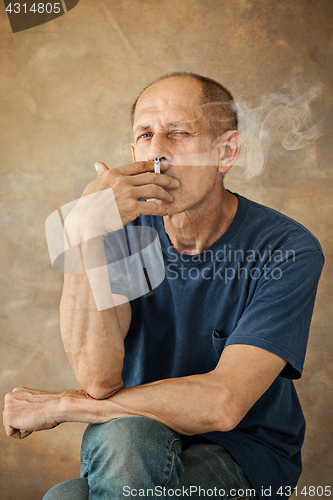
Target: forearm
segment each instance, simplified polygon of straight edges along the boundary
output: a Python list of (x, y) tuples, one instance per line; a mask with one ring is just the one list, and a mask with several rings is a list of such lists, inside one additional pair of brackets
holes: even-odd
[[(193, 434), (218, 430), (227, 430), (227, 414), (223, 415), (221, 411), (221, 397), (217, 397), (216, 384), (211, 374), (206, 374), (174, 379), (168, 379), (145, 385), (120, 390), (108, 399), (100, 400), (91, 398), (85, 391), (67, 391), (59, 393), (51, 393), (25, 388), (17, 388), (11, 393), (7, 394), (5, 400), (4, 423), (8, 435), (17, 438), (22, 439), (34, 431), (50, 429), (64, 422), (78, 422), (98, 424), (118, 418), (133, 416), (144, 416), (154, 419), (183, 434)], [(25, 429), (25, 433), (21, 434), (18, 429)]]
[(78, 382), (83, 389), (94, 397), (99, 398), (107, 397), (122, 387), (122, 381), (121, 376), (124, 353), (123, 341), (129, 326), (131, 310), (128, 302), (98, 312), (87, 273), (79, 274), (66, 274), (60, 308), (60, 321), (62, 340), (70, 362), (75, 372)]
[(231, 416), (228, 410), (228, 405), (223, 402), (228, 400), (227, 394), (218, 384), (214, 372), (204, 374), (172, 379), (168, 379), (140, 386), (123, 389), (107, 399), (98, 401), (90, 399), (74, 398), (69, 395), (64, 404), (66, 420), (70, 420), (91, 423), (103, 423), (112, 419), (139, 415), (154, 419), (182, 434), (195, 434), (219, 430), (227, 431), (233, 426)]
[(30, 432), (53, 427), (63, 422), (103, 423), (118, 418), (133, 416), (145, 416), (156, 420), (182, 434), (195, 434), (213, 431), (230, 431), (239, 423), (254, 404), (267, 390), (285, 366), (287, 362), (275, 354), (256, 347), (245, 345), (232, 345), (226, 347), (216, 368), (209, 373), (178, 378), (162, 380), (148, 384), (120, 390), (108, 399), (94, 400), (82, 391), (71, 391), (55, 394), (23, 388), (17, 389), (6, 396), (4, 419), (7, 434), (22, 438), (14, 429), (24, 429)]
[(183, 434), (195, 434), (214, 431), (220, 431), (225, 432), (234, 429), (254, 404), (267, 390), (285, 366), (287, 361), (272, 353), (253, 346), (243, 345), (234, 345), (226, 347), (216, 368), (209, 373), (178, 378), (162, 380), (148, 384), (121, 390), (106, 400), (86, 403), (76, 399), (75, 405), (71, 405), (71, 397), (66, 402), (66, 412), (73, 418), (83, 422), (100, 423), (117, 418), (129, 416), (140, 415), (155, 419), (176, 431)]

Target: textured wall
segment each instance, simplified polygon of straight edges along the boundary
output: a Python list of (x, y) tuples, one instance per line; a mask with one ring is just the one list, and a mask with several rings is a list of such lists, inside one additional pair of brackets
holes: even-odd
[[(326, 255), (326, 264), (318, 293), (304, 375), (297, 385), (308, 423), (304, 454), (304, 471), (299, 485), (332, 485), (333, 410), (332, 325), (332, 161), (332, 94), (333, 4), (331, 0), (236, 0), (232, 2), (223, 0), (139, 0), (81, 0), (77, 6), (65, 15), (46, 24), (13, 34), (2, 2), (0, 6), (1, 240), (1, 359), (0, 390), (3, 395), (18, 384), (46, 390), (59, 390), (78, 387), (60, 341), (58, 310), (62, 279), (50, 266), (44, 234), (44, 221), (53, 210), (79, 196), (83, 188), (96, 175), (92, 164), (98, 159), (111, 166), (120, 166), (131, 161), (129, 146), (131, 135), (128, 114), (130, 106), (140, 89), (159, 75), (176, 70), (195, 71), (219, 80), (231, 89), (241, 108), (241, 126), (246, 139), (239, 163), (226, 181), (230, 189), (277, 209), (303, 223), (320, 239)], [(52, 431), (37, 433), (22, 442), (11, 440), (1, 431), (0, 495), (3, 500), (37, 500), (53, 484), (78, 475), (80, 441), (84, 425), (66, 424)], [(306, 118), (308, 106), (313, 114)]]

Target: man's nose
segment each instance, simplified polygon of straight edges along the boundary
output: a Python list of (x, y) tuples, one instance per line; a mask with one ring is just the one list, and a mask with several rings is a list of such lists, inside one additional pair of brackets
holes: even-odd
[(169, 160), (170, 152), (167, 143), (167, 139), (163, 133), (155, 133), (151, 139), (150, 142), (148, 153), (148, 158), (153, 160), (156, 156), (157, 157), (164, 160)]

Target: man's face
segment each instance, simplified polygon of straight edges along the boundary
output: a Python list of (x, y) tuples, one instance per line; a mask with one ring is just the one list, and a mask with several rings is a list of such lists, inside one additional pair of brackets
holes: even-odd
[[(186, 77), (173, 77), (156, 83), (151, 86), (140, 96), (136, 108), (133, 128), (134, 140), (132, 144), (133, 156), (136, 161), (152, 160), (156, 157), (165, 157), (170, 166), (165, 173), (180, 180), (181, 186), (171, 192), (174, 199), (173, 203), (168, 203), (170, 210), (170, 215), (194, 208), (202, 203), (209, 196), (220, 196), (222, 188), (222, 177), (219, 173), (220, 151), (218, 147), (213, 145), (213, 141), (208, 132), (208, 124), (203, 114), (201, 105), (202, 91), (200, 82), (194, 79)], [(168, 202), (159, 202), (165, 204)]]

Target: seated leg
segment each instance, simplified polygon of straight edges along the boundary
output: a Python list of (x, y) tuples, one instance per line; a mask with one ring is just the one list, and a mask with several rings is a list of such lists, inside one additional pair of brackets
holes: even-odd
[(183, 444), (183, 450), (182, 459), (184, 468), (184, 472), (180, 480), (178, 488), (181, 490), (181, 499), (185, 499), (188, 493), (193, 500), (205, 500), (217, 498), (220, 500), (226, 500), (235, 498), (245, 500), (249, 499), (254, 500), (258, 500), (254, 490), (243, 470), (224, 447), (196, 436), (186, 437), (182, 438)]
[[(189, 496), (194, 500), (205, 500), (213, 498), (224, 500), (232, 498), (257, 500), (253, 488), (241, 468), (224, 447), (197, 436), (189, 437), (182, 436), (182, 445), (177, 433), (154, 420), (143, 417), (128, 417), (97, 425), (89, 425), (84, 435), (81, 454), (82, 465), (81, 478), (61, 483), (50, 490), (42, 500), (111, 500), (123, 498), (157, 498), (155, 491), (156, 486), (165, 488), (163, 495), (159, 494), (159, 498), (173, 498), (185, 499)], [(175, 496), (172, 490), (177, 490)], [(140, 490), (145, 492), (140, 495)]]
[(117, 419), (103, 424), (89, 424), (83, 438), (81, 453), (81, 460), (82, 464), (81, 477), (87, 477), (89, 485), (89, 498), (95, 500), (109, 499), (132, 498), (139, 495), (139, 489), (151, 489), (149, 496), (153, 497), (152, 492), (156, 486), (172, 488), (176, 488), (183, 470), (182, 462), (180, 457), (182, 448), (179, 435), (159, 422), (145, 417), (138, 416)]
[(86, 478), (79, 478), (63, 482), (55, 486), (48, 491), (43, 498), (43, 500), (88, 500), (89, 496), (88, 482)]

